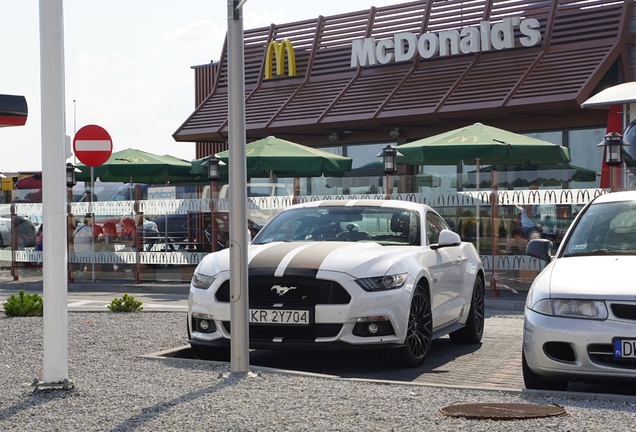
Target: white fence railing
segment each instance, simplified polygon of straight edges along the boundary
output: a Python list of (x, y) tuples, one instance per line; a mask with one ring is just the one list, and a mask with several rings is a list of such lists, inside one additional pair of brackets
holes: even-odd
[[(490, 207), (496, 196), (496, 203), (500, 206), (509, 206), (529, 204), (552, 205), (584, 205), (597, 196), (607, 193), (606, 189), (572, 189), (568, 190), (530, 190), (474, 191), (431, 194), (409, 193), (391, 195), (391, 199), (427, 204), (439, 210), (443, 214), (453, 214), (450, 209), (460, 207)], [(73, 203), (69, 206), (71, 215), (93, 214), (107, 216), (132, 215), (142, 213), (146, 216), (156, 216), (172, 214), (185, 214), (194, 212), (225, 211), (229, 211), (229, 199), (188, 199), (132, 201), (113, 201), (86, 203)], [(151, 251), (135, 252), (121, 250), (108, 252), (69, 252), (69, 262), (74, 263), (116, 264), (134, 264), (139, 263), (147, 265), (197, 265), (204, 256), (206, 252), (174, 251), (162, 251), (158, 243)], [(537, 260), (523, 255), (494, 255), (482, 254), (481, 258), (487, 270), (507, 271), (530, 270), (540, 271), (543, 264)], [(248, 216), (263, 223), (281, 209), (291, 206), (293, 197), (264, 197), (248, 199)], [(42, 253), (29, 248), (18, 250), (14, 253), (8, 248), (0, 249), (0, 261), (29, 262), (42, 262)], [(26, 203), (12, 205), (6, 204), (0, 205), (0, 214), (4, 215), (15, 214), (30, 217), (42, 217), (42, 204)], [(296, 197), (296, 201), (300, 203), (324, 200), (374, 199), (388, 199), (384, 194), (372, 194), (351, 195), (316, 195)], [(444, 211), (447, 207), (449, 212)]]

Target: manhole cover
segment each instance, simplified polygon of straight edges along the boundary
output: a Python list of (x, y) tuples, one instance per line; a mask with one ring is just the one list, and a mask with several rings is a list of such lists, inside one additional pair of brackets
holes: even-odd
[(453, 417), (462, 417), (470, 419), (512, 420), (517, 419), (526, 419), (567, 415), (565, 409), (557, 405), (546, 405), (523, 403), (476, 403), (472, 404), (461, 404), (444, 407), (440, 410), (442, 414)]

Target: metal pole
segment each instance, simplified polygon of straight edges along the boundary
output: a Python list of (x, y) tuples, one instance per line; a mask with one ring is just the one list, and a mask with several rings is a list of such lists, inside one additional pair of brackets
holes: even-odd
[(67, 267), (66, 215), (65, 114), (65, 99), (63, 28), (63, 0), (40, 0), (39, 5), (40, 22), (41, 102), (41, 135), (43, 178), (47, 179), (43, 186), (43, 218), (47, 223), (46, 240), (43, 245), (44, 346), (43, 367), (43, 385), (57, 385), (67, 388), (72, 387), (68, 380), (68, 340), (67, 293), (68, 283), (65, 271)]
[(94, 241), (95, 227), (95, 219), (91, 204), (93, 200), (94, 186), (95, 177), (94, 172), (94, 167), (91, 166), (90, 170), (91, 172), (90, 187), (90, 191), (91, 199), (89, 202), (89, 207), (91, 226), (90, 225), (91, 235), (91, 269), (92, 281), (96, 283), (95, 272), (95, 245)]
[(476, 206), (476, 247), (478, 255), (480, 254), (480, 203), (479, 199), (480, 181), (480, 164), (481, 158), (476, 158), (476, 199), (477, 197)]
[(231, 342), (231, 374), (247, 374), (249, 371), (248, 281), (247, 238), (247, 207), (245, 101), (244, 43), (242, 12), (238, 0), (228, 0), (228, 100), (229, 132), (228, 136), (229, 154), (230, 214), (231, 218), (230, 231), (230, 262), (231, 300), (230, 319), (232, 331)]
[(493, 297), (499, 297), (499, 291), (497, 287), (497, 280), (495, 256), (498, 252), (498, 239), (497, 235), (498, 227), (498, 207), (499, 203), (498, 198), (498, 177), (497, 170), (491, 170), (491, 186), (492, 190), (491, 199), (491, 257), (492, 261), (491, 264), (492, 268), (490, 284), (490, 289), (491, 287)]

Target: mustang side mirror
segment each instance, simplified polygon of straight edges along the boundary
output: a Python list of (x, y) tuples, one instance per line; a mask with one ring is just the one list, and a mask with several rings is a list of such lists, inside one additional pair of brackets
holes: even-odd
[(551, 262), (552, 258), (551, 253), (553, 244), (550, 240), (544, 239), (534, 239), (529, 242), (526, 247), (526, 251), (527, 255), (540, 259), (546, 262), (546, 264)]
[(431, 249), (436, 250), (443, 247), (455, 246), (459, 246), (461, 244), (461, 240), (460, 236), (456, 233), (452, 231), (448, 230), (442, 230), (439, 235), (438, 242), (437, 244), (431, 245)]

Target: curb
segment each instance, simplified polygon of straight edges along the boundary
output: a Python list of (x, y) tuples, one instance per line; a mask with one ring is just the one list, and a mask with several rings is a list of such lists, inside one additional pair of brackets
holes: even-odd
[(525, 307), (525, 298), (522, 300), (505, 300), (485, 299), (485, 309), (493, 311), (506, 311), (523, 312)]
[[(148, 293), (171, 294), (180, 294), (187, 295), (190, 287), (189, 283), (176, 284), (146, 283), (139, 284), (128, 282), (100, 282), (78, 282), (68, 283), (68, 292), (106, 292), (129, 293)], [(43, 291), (43, 281), (11, 281), (9, 282), (0, 282), (0, 289), (8, 290)]]

